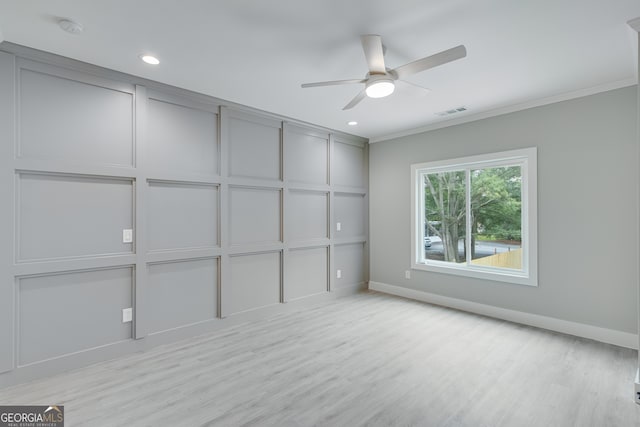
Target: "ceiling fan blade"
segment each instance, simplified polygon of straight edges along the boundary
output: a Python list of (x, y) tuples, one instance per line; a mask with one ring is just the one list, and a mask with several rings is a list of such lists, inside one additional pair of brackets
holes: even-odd
[(343, 106), (343, 110), (348, 110), (354, 107), (365, 98), (366, 94), (365, 90), (363, 90), (355, 96), (344, 108)]
[(420, 89), (426, 93), (432, 92), (431, 91), (431, 89), (424, 87), (408, 81), (406, 80), (396, 80), (399, 82), (406, 85), (412, 86), (412, 87)]
[(386, 74), (386, 69), (384, 59), (384, 54), (381, 37), (378, 35), (363, 35), (361, 38), (362, 45), (369, 70), (371, 74)]
[(350, 79), (348, 80), (342, 80), (330, 81), (311, 83), (306, 83), (301, 85), (302, 88), (315, 87), (325, 86), (338, 85), (349, 84), (364, 83), (367, 81), (363, 79)]
[(406, 77), (444, 64), (459, 59), (466, 57), (466, 49), (464, 45), (460, 45), (455, 47), (438, 53), (406, 64), (396, 68), (389, 73), (395, 74), (399, 80)]

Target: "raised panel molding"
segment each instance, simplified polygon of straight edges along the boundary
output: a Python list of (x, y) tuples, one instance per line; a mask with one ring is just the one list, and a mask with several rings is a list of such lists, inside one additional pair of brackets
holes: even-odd
[(361, 146), (335, 140), (332, 169), (332, 184), (341, 186), (361, 188), (365, 186), (365, 149)]
[(56, 160), (79, 164), (134, 166), (133, 109), (134, 96), (132, 92), (124, 92), (110, 88), (67, 79), (27, 69), (21, 67), (19, 77), (19, 112), (20, 134), (17, 157), (24, 158)]
[(288, 202), (287, 221), (286, 226), (288, 230), (288, 239), (293, 242), (307, 241), (317, 239), (325, 239), (329, 237), (328, 227), (329, 213), (329, 193), (316, 191), (294, 190), (290, 190), (288, 197)]
[(359, 194), (339, 193), (335, 193), (334, 202), (335, 206), (334, 216), (335, 214), (335, 222), (341, 224), (340, 231), (336, 231), (336, 238), (340, 239), (361, 236), (365, 236), (366, 232), (366, 220), (365, 213), (367, 208), (365, 202), (365, 195)]
[(286, 268), (286, 273), (284, 285), (284, 300), (289, 301), (329, 291), (328, 286), (329, 261), (328, 252), (328, 247), (320, 247), (316, 248), (305, 248), (290, 250), (287, 257)]
[(227, 119), (228, 159), (229, 176), (273, 180), (282, 180), (281, 122), (253, 115), (231, 111)]
[(294, 182), (310, 184), (329, 184), (329, 134), (324, 134), (314, 130), (293, 126), (286, 126), (284, 130), (285, 162), (285, 177), (290, 182)]
[(280, 243), (282, 239), (281, 225), (282, 221), (281, 198), (281, 190), (277, 189), (246, 187), (234, 187), (229, 188), (229, 199), (230, 227), (229, 232), (231, 245), (267, 244)]
[(151, 325), (151, 333), (182, 327), (216, 318), (218, 311), (218, 258), (200, 259), (148, 264), (148, 271), (149, 289), (148, 293), (149, 303), (149, 321)]
[(213, 248), (219, 246), (218, 233), (219, 190), (217, 185), (208, 185), (158, 181), (148, 180), (147, 238), (148, 242), (147, 247), (149, 251), (186, 249)]
[(229, 315), (281, 303), (281, 279), (282, 275), (281, 266), (281, 252), (268, 252), (261, 253), (238, 255), (230, 257), (230, 280), (225, 303), (228, 308)]
[[(10, 96), (0, 98), (0, 137), (12, 143), (0, 146), (0, 195), (7, 203), (0, 205), (0, 259), (2, 263), (0, 289), (0, 341), (7, 344), (0, 354), (0, 387), (216, 329), (240, 319), (258, 319), (304, 302), (356, 292), (357, 286), (332, 286), (335, 263), (349, 263), (353, 256), (337, 247), (346, 243), (362, 244), (363, 235), (340, 239), (331, 231), (337, 194), (366, 194), (366, 183), (358, 180), (362, 172), (366, 176), (367, 149), (365, 140), (125, 74), (5, 43), (0, 48), (0, 92)], [(49, 345), (46, 329), (51, 325), (64, 332), (60, 341)], [(122, 323), (122, 308), (133, 308), (134, 322)], [(123, 242), (123, 230), (132, 230), (133, 242)], [(343, 168), (336, 176), (332, 167)]]
[(3, 200), (0, 204), (0, 341), (2, 348), (0, 352), (0, 379), (3, 373), (14, 369), (15, 341), (15, 298), (14, 294), (15, 280), (11, 270), (14, 263), (14, 218), (15, 204), (14, 185), (15, 173), (12, 163), (14, 156), (15, 128), (15, 92), (14, 88), (15, 78), (15, 56), (0, 51), (0, 94), (0, 126), (0, 154), (0, 196)]
[(101, 177), (92, 177), (67, 174), (18, 173), (16, 194), (17, 244), (16, 253), (19, 261), (30, 261), (63, 258), (100, 256), (132, 253), (134, 242), (123, 243), (123, 229), (133, 229), (133, 181), (129, 179), (120, 179)]
[(335, 280), (335, 287), (341, 287), (364, 284), (366, 280), (366, 274), (364, 270), (365, 260), (364, 243), (352, 243), (348, 244), (335, 245), (335, 270), (341, 270), (341, 278)]
[(150, 171), (168, 171), (206, 175), (218, 175), (219, 152), (218, 143), (218, 114), (213, 111), (203, 110), (187, 105), (177, 104), (161, 99), (154, 98), (150, 96), (148, 101), (147, 108), (146, 162)]
[(20, 336), (18, 354), (18, 365), (25, 365), (89, 349), (114, 343), (132, 338), (132, 323), (122, 323), (122, 309), (132, 307), (133, 277), (131, 268), (114, 268), (17, 278), (18, 306), (18, 317)]

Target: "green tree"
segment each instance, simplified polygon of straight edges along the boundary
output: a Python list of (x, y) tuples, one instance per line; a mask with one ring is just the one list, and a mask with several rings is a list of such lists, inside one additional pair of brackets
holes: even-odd
[(522, 182), (521, 175), (521, 170), (519, 166), (511, 166), (509, 167), (489, 168), (471, 171), (471, 195), (472, 232), (473, 240), (482, 230), (482, 234), (504, 240), (521, 240), (521, 186)]
[[(475, 259), (475, 239), (480, 233), (501, 239), (520, 240), (521, 236), (521, 170), (519, 166), (511, 166), (471, 170), (471, 247), (472, 252), (471, 257)], [(466, 222), (466, 179), (464, 171), (425, 174), (425, 210), (426, 224), (430, 234), (439, 236), (443, 242), (444, 261), (461, 262), (466, 258), (466, 243), (464, 255), (458, 252), (459, 240), (467, 237), (465, 232)]]
[(426, 224), (431, 234), (435, 234), (441, 238), (443, 244), (444, 260), (450, 262), (462, 262), (461, 257), (458, 252), (458, 243), (465, 230), (465, 171), (455, 171), (453, 172), (443, 172), (425, 175), (425, 211)]

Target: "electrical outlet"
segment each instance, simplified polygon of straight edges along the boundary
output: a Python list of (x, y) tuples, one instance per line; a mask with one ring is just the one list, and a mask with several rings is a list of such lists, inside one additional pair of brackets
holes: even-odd
[(409, 279), (411, 278), (411, 274), (410, 270), (406, 270), (405, 273), (405, 279)]
[(341, 278), (342, 274), (341, 275), (341, 271), (339, 268), (336, 272), (336, 276), (339, 280)]
[(341, 231), (341, 224), (342, 223), (338, 222), (336, 224), (336, 231)]
[(132, 308), (124, 308), (126, 309), (122, 309), (122, 322), (124, 323), (131, 322), (132, 320)]
[(634, 393), (635, 391), (634, 399), (636, 404), (640, 404), (640, 369), (636, 372), (636, 376), (634, 386)]
[(133, 230), (131, 229), (123, 229), (122, 238), (123, 243), (132, 243), (133, 239)]

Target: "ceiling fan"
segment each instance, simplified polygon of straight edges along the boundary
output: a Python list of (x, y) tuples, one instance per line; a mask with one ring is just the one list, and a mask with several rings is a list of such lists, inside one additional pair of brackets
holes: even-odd
[(364, 79), (352, 79), (301, 84), (302, 88), (337, 85), (363, 83), (366, 87), (354, 97), (342, 110), (347, 110), (353, 108), (367, 96), (373, 98), (381, 98), (392, 94), (395, 88), (395, 80), (402, 80), (406, 77), (447, 63), (462, 58), (466, 57), (466, 49), (463, 44), (455, 47), (392, 69), (386, 68), (384, 60), (384, 51), (381, 36), (377, 35), (362, 35), (361, 40), (369, 70)]

